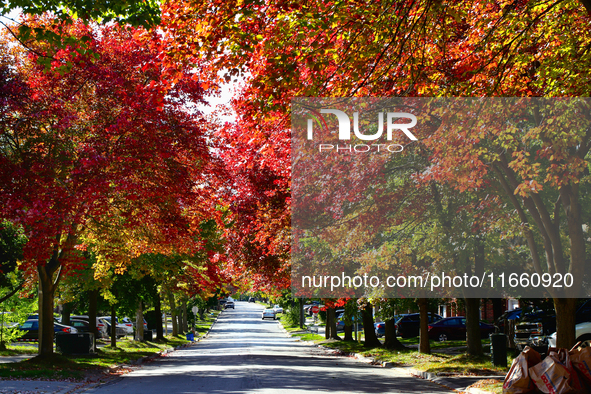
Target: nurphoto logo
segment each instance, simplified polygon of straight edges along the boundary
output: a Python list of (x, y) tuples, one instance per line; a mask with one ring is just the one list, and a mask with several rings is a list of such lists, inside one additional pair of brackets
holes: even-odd
[[(327, 130), (326, 122), (322, 114), (330, 114), (335, 115), (338, 121), (338, 139), (345, 141), (351, 140), (351, 124), (350, 117), (343, 111), (335, 109), (320, 109), (319, 116), (311, 115), (313, 119), (307, 119), (307, 140), (313, 140), (314, 136), (314, 124), (315, 122), (322, 128), (323, 123)], [(386, 137), (387, 141), (393, 141), (393, 131), (401, 131), (412, 141), (417, 141), (417, 137), (409, 130), (417, 124), (417, 119), (415, 115), (409, 113), (399, 112), (386, 112)], [(319, 152), (328, 151), (342, 152), (340, 151), (363, 153), (361, 152), (378, 151), (401, 152), (405, 147), (400, 144), (365, 144), (349, 145), (319, 144), (318, 148)], [(353, 130), (354, 134), (359, 140), (366, 141), (375, 141), (381, 138), (384, 132), (384, 112), (378, 112), (377, 128), (374, 134), (365, 134), (360, 131), (359, 122), (359, 112), (353, 112)], [(393, 123), (399, 119), (410, 119), (410, 123)]]

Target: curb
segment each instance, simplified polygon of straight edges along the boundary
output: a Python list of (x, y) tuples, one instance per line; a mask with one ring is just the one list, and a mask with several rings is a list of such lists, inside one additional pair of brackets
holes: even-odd
[(487, 391), (482, 390), (477, 388), (468, 388), (465, 392), (465, 393), (472, 394), (494, 394), (494, 393)]
[[(189, 347), (193, 345), (201, 340), (206, 338), (214, 327), (221, 313), (216, 316), (216, 317), (206, 334), (198, 338), (191, 342), (187, 342), (178, 346), (174, 347), (170, 347), (149, 356), (145, 356), (135, 360), (131, 360), (127, 363), (114, 366), (108, 369), (111, 371), (113, 371), (119, 368), (123, 368), (131, 366), (140, 366), (145, 362), (154, 360), (167, 354), (181, 349)], [(112, 383), (117, 380), (121, 379), (121, 377), (115, 377), (106, 381), (95, 384), (88, 387), (84, 388), (84, 392), (85, 391), (98, 388), (98, 387)], [(59, 392), (54, 394), (67, 394), (76, 392), (78, 391), (70, 391), (65, 393)], [(84, 384), (83, 385), (76, 387), (75, 390), (80, 390)]]
[[(406, 371), (410, 375), (418, 377), (422, 379), (428, 380), (446, 388), (464, 393), (475, 394), (494, 394), (494, 393), (476, 388), (454, 387), (449, 386), (449, 382), (442, 382), (442, 380), (449, 376), (444, 375), (440, 376), (435, 373), (426, 372), (417, 370), (413, 368), (400, 368)], [(489, 376), (482, 376), (482, 379), (492, 378)]]
[[(447, 384), (440, 381), (447, 376), (439, 376), (435, 373), (420, 371), (413, 368), (403, 368), (397, 367), (391, 362), (378, 362), (373, 358), (364, 356), (358, 353), (351, 353), (341, 352), (332, 348), (329, 348), (322, 345), (316, 345), (317, 347), (343, 357), (352, 357), (361, 362), (378, 366), (385, 368), (396, 368), (404, 371), (410, 375), (423, 379), (428, 380), (438, 385), (454, 391), (469, 394), (494, 394), (494, 393), (476, 388), (455, 387), (451, 387)], [(292, 336), (283, 326), (280, 321), (278, 321), (279, 327), (284, 333), (290, 337)], [(311, 346), (315, 346), (312, 343)], [(488, 377), (483, 377), (484, 379)]]

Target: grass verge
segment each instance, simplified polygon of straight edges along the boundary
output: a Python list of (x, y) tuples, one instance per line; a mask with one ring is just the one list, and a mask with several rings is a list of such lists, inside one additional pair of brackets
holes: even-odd
[[(365, 347), (363, 341), (355, 342), (336, 341), (332, 340), (326, 341), (323, 336), (300, 331), (299, 326), (291, 325), (282, 316), (280, 320), (286, 330), (293, 336), (299, 337), (305, 341), (311, 341), (329, 348), (337, 349), (344, 353), (356, 353), (366, 357), (370, 357), (381, 362), (388, 362), (401, 367), (412, 367), (421, 371), (444, 374), (479, 375), (504, 375), (509, 369), (493, 365), (489, 356), (472, 357), (465, 354), (449, 354), (443, 353), (423, 354), (414, 349), (410, 348), (399, 350), (390, 350), (379, 347), (369, 349)], [(459, 348), (467, 346), (465, 341), (449, 341), (443, 342), (431, 341), (431, 349), (440, 350), (447, 348)], [(418, 338), (399, 339), (406, 346), (418, 344)], [(489, 340), (483, 340), (483, 348), (489, 346)], [(508, 356), (508, 366), (513, 360)]]
[[(166, 349), (173, 348), (188, 342), (185, 337), (180, 335), (175, 337), (167, 335), (163, 341), (150, 341), (140, 342), (125, 338), (118, 340), (116, 348), (112, 348), (108, 345), (97, 349), (97, 357), (81, 356), (64, 356), (60, 354), (53, 354), (50, 358), (42, 359), (38, 357), (16, 363), (0, 363), (0, 378), (22, 379), (71, 380), (81, 380), (90, 376), (106, 373), (122, 373), (121, 369), (113, 372), (112, 367), (127, 364), (143, 357), (156, 355)], [(209, 315), (196, 326), (196, 332), (203, 335), (210, 328), (219, 313), (217, 310), (213, 315)], [(22, 349), (13, 350), (12, 345), (9, 350), (21, 353)], [(27, 351), (30, 355), (31, 348)]]
[(305, 330), (305, 328), (302, 330), (299, 326), (298, 324), (292, 324), (288, 321), (288, 317), (287, 314), (280, 314), (279, 316), (279, 320), (281, 324), (282, 324), (286, 331), (291, 332), (302, 331)]
[[(427, 372), (469, 375), (504, 375), (509, 369), (504, 367), (494, 366), (488, 356), (473, 357), (465, 354), (445, 354), (441, 353), (427, 354), (420, 353), (415, 349), (392, 350), (381, 348), (375, 348), (369, 349), (364, 347), (363, 342), (354, 342), (335, 341), (321, 344), (330, 348), (338, 349), (345, 353), (357, 353), (367, 357), (373, 358), (377, 361), (390, 362), (396, 366), (407, 367), (412, 367), (418, 370)], [(512, 360), (508, 357), (508, 366)]]
[(503, 382), (498, 380), (490, 379), (484, 379), (486, 380), (481, 380), (470, 386), (468, 387), (473, 388), (477, 388), (484, 391), (489, 392), (496, 394), (502, 394), (503, 390), (502, 388), (503, 384)]
[(7, 349), (3, 350), (0, 350), (0, 357), (1, 357), (32, 354), (36, 354), (37, 350), (36, 347), (32, 347), (25, 344), (12, 344), (7, 346)]

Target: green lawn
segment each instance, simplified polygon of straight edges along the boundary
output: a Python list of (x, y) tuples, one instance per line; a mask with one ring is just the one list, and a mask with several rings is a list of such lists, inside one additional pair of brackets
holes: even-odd
[(285, 329), (289, 332), (302, 331), (302, 329), (296, 324), (297, 325), (290, 324), (287, 320), (287, 315), (283, 314), (279, 314), (279, 320)]
[[(413, 367), (418, 370), (436, 373), (440, 372), (473, 375), (488, 375), (505, 374), (509, 368), (493, 366), (489, 356), (473, 357), (469, 356), (464, 353), (453, 353), (449, 354), (440, 352), (447, 348), (459, 348), (466, 347), (466, 342), (458, 340), (441, 342), (435, 341), (430, 341), (433, 354), (420, 354), (416, 348), (410, 348), (399, 350), (390, 350), (379, 347), (370, 349), (364, 347), (363, 341), (355, 342), (350, 342), (330, 340), (326, 341), (323, 336), (302, 331), (298, 326), (288, 324), (283, 317), (279, 319), (288, 332), (306, 341), (311, 341), (329, 348), (338, 349), (345, 353), (357, 353), (367, 357), (371, 357), (379, 361), (392, 363), (396, 366)], [(420, 338), (410, 338), (406, 339), (398, 338), (404, 346), (417, 345)], [(482, 339), (483, 349), (487, 352), (490, 345), (489, 339)], [(508, 355), (508, 364), (510, 367), (512, 359)]]
[[(79, 357), (56, 354), (49, 359), (45, 360), (34, 358), (16, 363), (0, 363), (0, 378), (10, 377), (15, 378), (46, 379), (70, 379), (79, 380), (84, 378), (89, 374), (95, 374), (105, 372), (115, 366), (127, 364), (143, 357), (154, 355), (166, 349), (170, 349), (188, 342), (185, 337), (180, 335), (175, 337), (168, 336), (162, 341), (150, 341), (140, 342), (127, 338), (117, 340), (117, 348), (111, 348), (108, 342), (104, 342), (106, 346), (98, 348), (96, 357)], [(196, 331), (200, 336), (207, 332), (220, 312), (215, 311), (213, 316), (207, 315), (204, 321), (200, 321), (196, 326)], [(1, 354), (6, 356), (36, 352), (36, 348), (26, 347), (22, 345), (9, 346), (9, 349)]]
[(25, 344), (16, 344), (12, 345), (12, 344), (7, 346), (7, 349), (3, 350), (0, 350), (0, 356), (11, 356), (29, 354), (35, 354), (37, 353), (37, 349), (36, 347), (32, 347)]
[[(340, 350), (346, 353), (358, 353), (366, 357), (371, 357), (379, 361), (390, 362), (397, 366), (410, 366), (422, 371), (436, 373), (441, 372), (467, 374), (470, 375), (486, 375), (505, 374), (509, 368), (493, 366), (489, 356), (473, 357), (463, 354), (452, 354), (434, 353), (429, 355), (420, 353), (415, 349), (391, 350), (380, 348), (376, 348), (368, 349), (364, 347), (363, 342), (354, 342), (332, 341), (327, 343), (322, 343), (324, 346)], [(457, 341), (450, 341), (449, 347), (457, 347)], [(436, 344), (440, 350), (446, 342)], [(508, 355), (508, 366), (512, 360)]]
[(220, 311), (213, 311), (212, 313), (204, 315), (205, 319), (206, 320), (200, 321), (202, 320), (198, 321), (195, 327), (195, 332), (201, 336), (206, 334), (209, 329), (217, 317), (219, 315)]

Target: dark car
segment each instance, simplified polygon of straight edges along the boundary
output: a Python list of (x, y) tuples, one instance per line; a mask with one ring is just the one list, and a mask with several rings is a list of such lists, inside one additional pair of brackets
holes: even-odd
[[(531, 309), (529, 313), (524, 314), (521, 318), (519, 322), (515, 327), (515, 333), (514, 338), (515, 344), (518, 350), (522, 350), (525, 346), (529, 346), (541, 353), (545, 353), (547, 349), (547, 343), (543, 340), (556, 331), (556, 315), (554, 309), (545, 310), (537, 309), (535, 310)], [(577, 324), (591, 321), (591, 300), (585, 300), (577, 309), (575, 316), (575, 320)]]
[[(343, 318), (344, 318), (344, 313), (337, 321), (337, 331), (344, 331), (345, 322)], [(357, 322), (357, 326), (358, 330), (362, 330), (363, 328), (363, 324), (362, 315), (358, 313)], [(353, 329), (354, 330), (355, 325), (355, 321), (353, 317), (351, 317)]]
[[(395, 325), (396, 331), (398, 337), (407, 338), (416, 337), (419, 335), (420, 327), (420, 313), (404, 314), (397, 320)], [(443, 318), (439, 315), (429, 313), (429, 324), (440, 320)]]
[(381, 337), (385, 335), (385, 322), (377, 322), (379, 323), (374, 323), (375, 333), (377, 337)]
[[(445, 318), (433, 323), (428, 326), (429, 330), (429, 338), (433, 340), (444, 341), (452, 339), (466, 340), (466, 317), (452, 317), (450, 318)], [(495, 326), (491, 324), (480, 322), (480, 330), (481, 338), (486, 338), (491, 334), (495, 332)]]
[[(24, 333), (21, 337), (16, 340), (20, 341), (38, 341), (39, 325), (39, 319), (29, 319), (22, 324), (19, 328)], [(56, 322), (54, 322), (54, 335), (61, 333), (76, 333), (79, 331), (77, 329), (71, 326), (67, 326)]]
[(70, 325), (78, 330), (78, 332), (90, 332), (90, 326), (88, 321), (71, 319), (70, 321)]
[(250, 303), (254, 303), (255, 301), (254, 297), (250, 297), (248, 301)]

